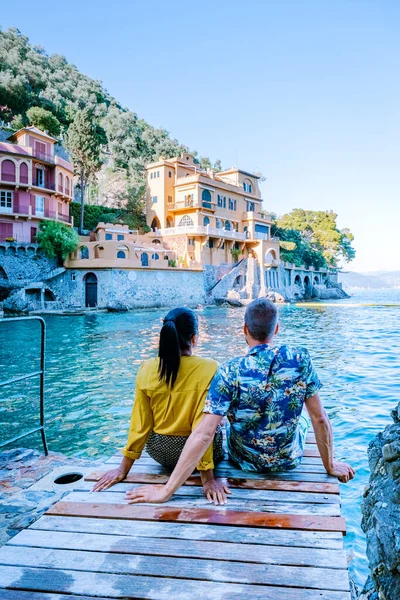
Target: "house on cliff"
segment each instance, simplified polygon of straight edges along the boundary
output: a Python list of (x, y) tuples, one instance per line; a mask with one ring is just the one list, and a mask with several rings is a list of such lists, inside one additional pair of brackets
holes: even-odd
[(50, 219), (60, 221), (72, 227), (69, 211), (69, 205), (73, 198), (73, 167), (71, 163), (55, 154), (55, 145), (57, 140), (32, 125), (21, 129), (12, 135), (5, 141), (0, 141), (0, 242), (6, 241), (28, 243), (33, 243), (41, 221)]

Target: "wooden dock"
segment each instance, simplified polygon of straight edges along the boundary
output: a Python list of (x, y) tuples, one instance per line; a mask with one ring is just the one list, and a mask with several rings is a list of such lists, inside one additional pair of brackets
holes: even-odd
[[(161, 505), (127, 505), (124, 499), (125, 491), (135, 485), (167, 481), (166, 472), (146, 454), (136, 463), (126, 481), (106, 491), (94, 494), (89, 492), (101, 472), (92, 473), (35, 523), (14, 537), (0, 549), (0, 600), (76, 600), (128, 598), (159, 600), (296, 600), (350, 600), (349, 579), (343, 541), (345, 529), (337, 480), (326, 475), (313, 435), (309, 434), (302, 464), (291, 472), (269, 475), (242, 472), (225, 460), (217, 469), (217, 475), (228, 478), (232, 493), (226, 506), (218, 507), (208, 504), (202, 495), (199, 477), (193, 476), (168, 503)], [(117, 454), (106, 462), (104, 470), (120, 462)]]

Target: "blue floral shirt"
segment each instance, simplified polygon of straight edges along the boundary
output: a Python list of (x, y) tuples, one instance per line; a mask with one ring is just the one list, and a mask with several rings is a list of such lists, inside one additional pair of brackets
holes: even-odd
[(228, 450), (231, 458), (244, 470), (271, 471), (291, 469), (298, 465), (303, 455), (304, 436), (299, 425), (305, 400), (315, 394), (322, 386), (314, 369), (307, 348), (286, 346), (276, 347), (266, 344), (260, 344), (250, 350), (246, 356), (228, 361), (219, 367), (211, 383), (204, 409), (205, 413), (227, 416), (228, 421), (227, 434)]

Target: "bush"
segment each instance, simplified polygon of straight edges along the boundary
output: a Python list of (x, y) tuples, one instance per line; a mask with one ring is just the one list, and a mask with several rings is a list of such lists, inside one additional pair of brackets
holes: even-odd
[(51, 135), (57, 137), (60, 133), (60, 123), (56, 117), (49, 111), (37, 106), (33, 106), (28, 110), (26, 114), (28, 119), (30, 123), (43, 131), (47, 131)]
[(47, 221), (40, 224), (39, 230), (36, 236), (36, 241), (39, 245), (39, 247), (49, 258), (53, 258), (57, 257), (63, 260), (67, 257), (69, 253), (75, 251), (79, 244), (79, 238), (75, 230), (62, 223), (55, 221)]
[[(95, 205), (85, 205), (84, 222), (84, 230), (94, 230), (99, 222), (106, 220), (106, 222), (112, 222), (115, 218), (120, 216), (122, 210)], [(70, 215), (74, 217), (74, 223), (79, 223), (80, 217), (80, 211), (81, 207), (80, 203), (72, 202), (70, 205)]]

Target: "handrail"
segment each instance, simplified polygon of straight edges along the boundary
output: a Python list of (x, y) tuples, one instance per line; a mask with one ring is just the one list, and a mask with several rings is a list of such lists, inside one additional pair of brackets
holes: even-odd
[(48, 449), (45, 430), (44, 415), (44, 394), (45, 372), (45, 356), (46, 334), (46, 328), (45, 321), (40, 316), (33, 316), (31, 317), (21, 317), (2, 319), (0, 320), (0, 324), (9, 323), (20, 321), (34, 320), (39, 321), (41, 328), (40, 359), (40, 370), (29, 373), (6, 380), (0, 382), (0, 387), (11, 385), (17, 382), (39, 376), (40, 380), (40, 403), (39, 426), (13, 438), (7, 440), (0, 444), (0, 448), (15, 442), (40, 430), (44, 452), (47, 457), (48, 453)]

